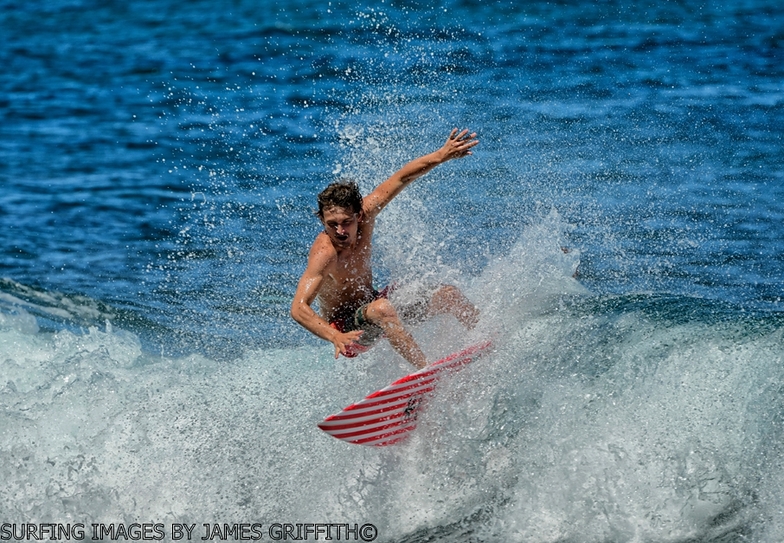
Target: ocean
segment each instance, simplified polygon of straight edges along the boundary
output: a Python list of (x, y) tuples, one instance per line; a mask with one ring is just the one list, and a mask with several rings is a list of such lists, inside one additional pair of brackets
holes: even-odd
[[(0, 540), (326, 540), (404, 542), (781, 542), (784, 537), (784, 7), (780, 0), (644, 0), (500, 2), (168, 0), (0, 2), (0, 379)], [(334, 359), (332, 347), (298, 326), (288, 315), (292, 296), (320, 224), (313, 215), (316, 194), (332, 180), (353, 177), (365, 194), (409, 160), (440, 148), (452, 128), (470, 128), (481, 140), (471, 156), (444, 164), (412, 184), (378, 217), (373, 258), (377, 285), (457, 284), (483, 313), (477, 329), (467, 334), (452, 318), (438, 317), (411, 330), (433, 361), (479, 338), (494, 337), (495, 351), (443, 382), (407, 442), (386, 448), (352, 446), (320, 432), (315, 423), (412, 370), (384, 341), (362, 357)]]

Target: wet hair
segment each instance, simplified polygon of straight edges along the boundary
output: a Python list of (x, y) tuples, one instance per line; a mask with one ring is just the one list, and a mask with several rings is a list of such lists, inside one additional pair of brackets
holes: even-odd
[(331, 207), (339, 207), (349, 209), (356, 213), (362, 212), (362, 196), (356, 182), (346, 179), (342, 179), (337, 182), (332, 183), (325, 188), (318, 196), (318, 209), (315, 214), (322, 219), (324, 210)]

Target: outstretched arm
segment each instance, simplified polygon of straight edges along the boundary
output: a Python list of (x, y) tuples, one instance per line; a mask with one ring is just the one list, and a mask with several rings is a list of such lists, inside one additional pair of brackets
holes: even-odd
[(470, 149), (479, 143), (475, 133), (471, 133), (466, 129), (458, 133), (457, 129), (453, 129), (444, 145), (438, 150), (411, 161), (372, 191), (363, 201), (363, 210), (368, 217), (373, 218), (396, 196), (412, 181), (430, 171), (439, 165), (452, 159), (459, 158), (472, 154)]

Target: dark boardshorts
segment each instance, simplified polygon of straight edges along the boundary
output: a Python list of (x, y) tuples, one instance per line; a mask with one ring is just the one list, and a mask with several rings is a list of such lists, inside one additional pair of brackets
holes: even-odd
[[(387, 298), (395, 290), (395, 285), (389, 285), (381, 290), (373, 292), (373, 300), (364, 304), (353, 311), (349, 311), (333, 320), (330, 325), (341, 333), (345, 333), (357, 330), (364, 331), (358, 340), (347, 347), (344, 356), (353, 357), (365, 352), (379, 339), (384, 335), (383, 329), (379, 326), (368, 321), (365, 316), (365, 311), (370, 302), (383, 298)], [(430, 296), (422, 296), (420, 300), (396, 309), (401, 319), (406, 323), (411, 324), (424, 320)]]

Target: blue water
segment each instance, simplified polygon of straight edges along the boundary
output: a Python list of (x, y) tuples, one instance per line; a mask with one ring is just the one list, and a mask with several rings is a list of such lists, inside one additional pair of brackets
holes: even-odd
[[(0, 404), (0, 523), (74, 523), (373, 523), (380, 541), (684, 542), (781, 541), (784, 537), (784, 399), (784, 6), (777, 0), (554, 2), (213, 2), (172, 0), (0, 2)], [(443, 165), (410, 187), (380, 215), (374, 257), (379, 284), (439, 279), (459, 285), (484, 313), (476, 336), (494, 334), (498, 350), (445, 385), (410, 441), (389, 451), (349, 446), (319, 432), (314, 423), (410, 370), (385, 343), (359, 358), (333, 360), (331, 347), (298, 328), (288, 316), (288, 306), (318, 225), (312, 214), (317, 192), (336, 177), (355, 177), (366, 192), (408, 160), (439, 147), (452, 127), (470, 127), (482, 141), (473, 156)], [(469, 340), (455, 322), (442, 318), (413, 329), (428, 357), (438, 358)]]

